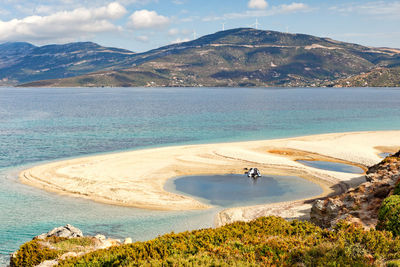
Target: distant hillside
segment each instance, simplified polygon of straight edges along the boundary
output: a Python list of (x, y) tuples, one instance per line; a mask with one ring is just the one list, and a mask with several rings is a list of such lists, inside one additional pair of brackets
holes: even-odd
[(153, 240), (122, 245), (115, 245), (105, 249), (90, 250), (102, 241), (92, 237), (69, 238), (50, 237), (43, 240), (35, 239), (22, 245), (18, 251), (12, 254), (10, 266), (15, 267), (38, 266), (62, 266), (66, 267), (79, 266), (235, 266), (367, 266), (399, 266), (400, 260), (400, 239), (385, 231), (365, 230), (360, 227), (344, 223), (337, 225), (333, 230), (323, 229), (308, 222), (296, 220), (289, 222), (277, 217), (264, 217), (248, 222), (238, 222), (214, 229), (208, 229), (179, 233), (171, 233), (160, 236)]
[(331, 83), (330, 86), (341, 87), (400, 87), (400, 67), (388, 68), (381, 68), (379, 67), (369, 72), (349, 77), (344, 79), (340, 79)]
[(39, 47), (26, 43), (7, 43), (0, 45), (0, 85), (10, 85), (39, 80), (48, 79), (70, 77), (115, 67), (122, 65), (131, 59), (134, 53), (130, 51), (122, 49), (103, 47), (97, 44), (89, 42), (84, 42), (80, 43), (73, 43), (62, 45), (50, 45)]
[[(49, 77), (44, 81), (29, 83), (23, 86), (290, 86), (334, 86), (336, 81), (372, 71), (377, 68), (385, 67), (389, 69), (400, 65), (400, 50), (385, 48), (374, 48), (302, 34), (293, 34), (244, 28), (217, 32), (192, 41), (166, 46), (143, 53), (134, 54), (119, 60), (105, 64), (94, 73), (88, 69), (81, 70), (85, 75), (77, 76), (73, 73), (68, 73), (71, 78), (65, 79), (57, 79), (56, 75)], [(56, 78), (48, 82), (49, 78)], [(97, 65), (93, 63), (92, 68)]]
[(28, 43), (18, 42), (14, 43), (8, 43), (0, 44), (0, 69), (6, 68), (10, 66), (18, 63), (27, 55), (32, 52), (32, 50), (36, 48), (36, 47)]

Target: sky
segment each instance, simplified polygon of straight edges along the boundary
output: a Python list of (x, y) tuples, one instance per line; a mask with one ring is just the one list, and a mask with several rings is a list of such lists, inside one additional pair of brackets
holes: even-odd
[(389, 47), (400, 48), (400, 1), (336, 0), (298, 0), (292, 1), (260, 0), (93, 0), (0, 0), (0, 43), (18, 41), (29, 42), (36, 45), (57, 44), (80, 41), (92, 41), (104, 46), (125, 48), (139, 53), (173, 43), (191, 40), (194, 38), (232, 28), (247, 27), (293, 33), (302, 33), (370, 46)]

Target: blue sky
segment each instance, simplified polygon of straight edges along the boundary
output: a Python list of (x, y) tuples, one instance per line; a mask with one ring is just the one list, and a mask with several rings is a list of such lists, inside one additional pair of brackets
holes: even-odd
[(224, 24), (225, 29), (253, 26), (257, 18), (260, 24), (259, 29), (308, 34), (372, 46), (383, 46), (400, 48), (400, 1), (336, 0), (285, 1), (261, 0), (123, 0), (116, 1), (98, 0), (32, 0), (28, 1), (16, 0), (0, 0), (0, 43), (11, 41), (24, 41), (39, 45), (80, 41), (93, 41), (105, 46), (120, 47), (139, 52), (176, 42), (185, 41), (221, 30)]

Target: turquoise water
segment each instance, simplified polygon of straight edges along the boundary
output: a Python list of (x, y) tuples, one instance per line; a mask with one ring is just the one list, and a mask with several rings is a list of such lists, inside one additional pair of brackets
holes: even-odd
[(363, 174), (364, 170), (359, 167), (347, 164), (340, 163), (336, 162), (318, 161), (317, 161), (298, 160), (298, 162), (308, 166), (325, 170), (341, 172), (353, 173), (356, 174)]
[(400, 129), (400, 90), (391, 88), (341, 89), (318, 88), (314, 89), (266, 89), (162, 88), (158, 89), (138, 88), (66, 88), (60, 89), (0, 88), (0, 255), (0, 262), (19, 245), (35, 236), (54, 227), (68, 223), (74, 224), (88, 234), (103, 233), (117, 237), (129, 236), (136, 240), (150, 239), (161, 233), (211, 226), (213, 216), (217, 210), (176, 213), (172, 212), (152, 212), (128, 208), (103, 205), (84, 200), (59, 196), (19, 184), (17, 180), (17, 171), (42, 162), (96, 153), (170, 145), (265, 139), (333, 132)]
[(243, 174), (227, 174), (229, 175), (195, 176), (181, 177), (167, 182), (165, 187), (168, 191), (175, 192), (186, 195), (193, 196), (202, 202), (207, 204), (220, 206), (225, 208), (237, 206), (252, 205), (267, 203), (280, 202), (312, 197), (323, 193), (323, 189), (318, 185), (302, 178), (293, 176), (265, 175), (256, 179), (250, 178)]

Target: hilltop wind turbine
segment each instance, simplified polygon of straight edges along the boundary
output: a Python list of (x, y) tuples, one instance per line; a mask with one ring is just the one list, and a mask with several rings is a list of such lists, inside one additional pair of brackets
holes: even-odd
[(222, 31), (225, 31), (225, 24), (227, 23), (223, 22), (222, 25)]
[(249, 26), (251, 27), (255, 27), (256, 30), (260, 29), (259, 28), (259, 26), (261, 26), (258, 22), (258, 18), (256, 18), (256, 22), (253, 24)]
[(193, 38), (194, 40), (197, 39), (197, 34), (195, 30), (193, 30)]

